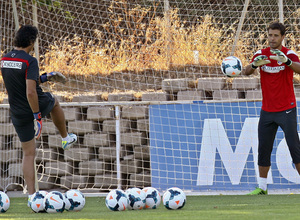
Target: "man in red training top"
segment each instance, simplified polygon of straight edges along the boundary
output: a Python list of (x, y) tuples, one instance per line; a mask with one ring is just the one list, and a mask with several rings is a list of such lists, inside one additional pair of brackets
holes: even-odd
[(246, 75), (251, 75), (259, 67), (260, 73), (262, 96), (262, 105), (258, 127), (258, 139), (259, 143), (258, 150), (258, 164), (259, 168), (258, 187), (247, 195), (262, 195), (267, 194), (267, 176), (271, 165), (270, 160), (271, 154), (276, 133), (279, 125), (282, 129), (294, 164), (299, 174), (300, 174), (300, 143), (297, 128), (297, 115), (296, 102), (293, 84), (293, 72), (300, 73), (300, 62), (296, 53), (282, 45), (285, 35), (286, 28), (282, 23), (274, 22), (268, 28), (268, 39), (270, 47), (257, 51), (252, 58), (252, 63), (247, 66), (245, 72)]

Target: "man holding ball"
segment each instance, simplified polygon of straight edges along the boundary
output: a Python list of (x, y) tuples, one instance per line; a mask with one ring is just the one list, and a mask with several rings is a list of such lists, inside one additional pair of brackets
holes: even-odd
[(252, 75), (259, 67), (262, 93), (262, 105), (258, 127), (258, 164), (259, 168), (258, 187), (247, 195), (262, 195), (267, 194), (267, 177), (271, 164), (270, 159), (275, 137), (279, 126), (282, 128), (294, 164), (299, 174), (300, 174), (300, 143), (297, 128), (297, 115), (296, 102), (293, 84), (293, 73), (300, 73), (300, 62), (296, 53), (282, 45), (285, 35), (286, 30), (284, 24), (277, 22), (273, 22), (268, 28), (268, 37), (269, 47), (260, 50), (255, 53), (252, 59), (252, 63), (247, 66), (245, 70), (245, 75)]

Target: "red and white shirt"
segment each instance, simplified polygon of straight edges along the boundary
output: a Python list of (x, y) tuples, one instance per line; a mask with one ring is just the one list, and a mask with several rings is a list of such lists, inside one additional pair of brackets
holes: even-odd
[[(282, 111), (296, 107), (296, 101), (294, 92), (293, 81), (293, 70), (285, 64), (275, 60), (269, 59), (271, 63), (261, 66), (260, 67), (260, 75), (262, 94), (262, 110), (269, 112), (278, 112)], [(299, 58), (297, 54), (293, 51), (282, 46), (281, 51), (290, 59), (294, 62), (299, 62)], [(252, 59), (253, 63), (254, 58), (260, 55), (265, 55), (269, 58), (271, 54), (270, 47), (260, 50), (255, 53)]]
[(36, 80), (36, 88), (39, 99), (39, 103), (42, 103), (42, 101), (46, 100), (45, 102), (49, 100), (49, 97), (44, 94), (39, 84), (39, 69), (37, 60), (24, 51), (22, 50), (13, 50), (8, 53), (2, 57), (1, 62), (1, 70), (2, 76), (8, 95), (8, 100), (10, 105), (10, 109), (11, 113), (15, 116), (21, 116), (18, 118), (25, 117), (32, 117), (32, 111), (27, 99), (26, 90), (26, 79)]

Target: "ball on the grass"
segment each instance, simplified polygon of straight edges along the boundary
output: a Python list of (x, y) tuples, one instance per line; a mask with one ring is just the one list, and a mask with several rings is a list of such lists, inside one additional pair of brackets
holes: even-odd
[[(78, 190), (73, 189), (69, 190), (65, 193), (65, 196), (68, 201), (65, 203), (67, 204), (65, 208), (66, 210), (71, 211), (79, 211), (83, 209), (85, 205), (85, 199), (84, 195)], [(69, 200), (69, 204), (68, 202)]]
[(10, 205), (10, 200), (8, 196), (5, 192), (1, 191), (0, 192), (0, 212), (3, 213), (7, 211), (9, 209)]
[(232, 77), (236, 76), (240, 74), (242, 70), (242, 64), (240, 59), (234, 56), (228, 56), (230, 57), (226, 57), (222, 62), (221, 67), (222, 72), (225, 76)]
[(72, 205), (71, 204), (69, 200), (69, 199), (64, 196), (65, 208), (65, 210), (70, 211)]
[(128, 197), (129, 203), (128, 208), (134, 210), (139, 210), (144, 208), (146, 203), (146, 195), (144, 191), (139, 188), (130, 188), (126, 190), (126, 192)]
[(174, 187), (167, 189), (163, 196), (163, 202), (164, 206), (168, 209), (172, 209), (172, 210), (176, 209), (180, 209), (183, 208), (186, 202), (186, 197), (185, 193), (179, 188), (177, 187)]
[(45, 212), (45, 204), (44, 202), (46, 195), (49, 193), (45, 191), (40, 190), (42, 191), (39, 191), (33, 194), (31, 198), (31, 208), (33, 211), (37, 213), (41, 212)]
[(49, 193), (48, 193), (45, 198), (45, 211), (48, 213), (60, 213), (64, 211), (65, 207), (65, 196), (61, 193), (57, 191), (53, 191)]
[(113, 211), (123, 211), (127, 209), (128, 205), (128, 199), (127, 195), (124, 191), (119, 189), (116, 189), (109, 192), (106, 197), (105, 203), (108, 209), (109, 209)]
[(161, 201), (161, 197), (160, 193), (156, 188), (152, 187), (146, 187), (142, 189), (144, 191), (146, 195), (146, 199), (145, 208), (150, 209), (155, 209), (160, 205)]

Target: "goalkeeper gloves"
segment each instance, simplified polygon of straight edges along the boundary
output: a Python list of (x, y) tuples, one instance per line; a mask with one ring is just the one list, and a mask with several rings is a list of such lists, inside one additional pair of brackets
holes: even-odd
[(252, 68), (254, 69), (258, 68), (258, 67), (266, 64), (271, 63), (271, 62), (266, 55), (260, 55), (255, 58), (254, 59), (252, 63)]
[(33, 113), (34, 119), (34, 123), (35, 137), (37, 140), (40, 136), (42, 131), (42, 117), (41, 112), (36, 112), (38, 113)]
[(46, 81), (59, 82), (64, 83), (66, 82), (66, 78), (62, 73), (58, 72), (51, 72), (49, 73), (45, 73), (40, 76), (40, 79), (41, 83), (48, 82)]
[(276, 55), (272, 55), (271, 54), (270, 59), (276, 60), (285, 64), (288, 66), (291, 66), (292, 65), (292, 61), (281, 51), (277, 49), (271, 50), (271, 53)]

